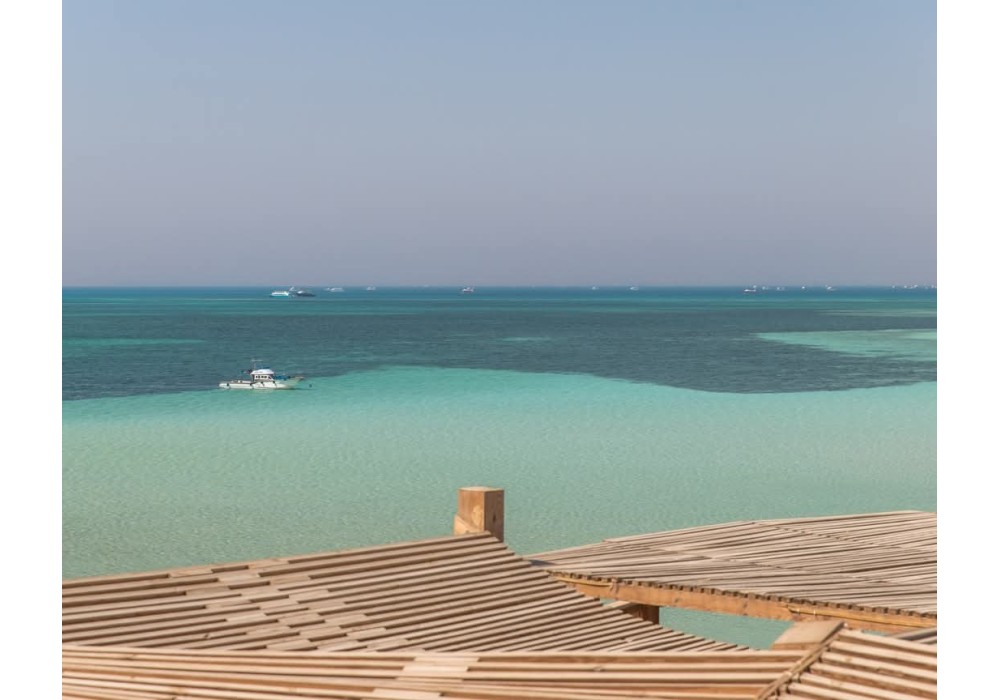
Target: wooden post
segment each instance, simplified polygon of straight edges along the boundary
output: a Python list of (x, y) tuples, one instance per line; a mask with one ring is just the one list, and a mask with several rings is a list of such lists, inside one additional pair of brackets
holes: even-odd
[(487, 532), (502, 542), (504, 538), (504, 489), (485, 487), (465, 487), (458, 490), (458, 511), (454, 519), (454, 535), (470, 533)]

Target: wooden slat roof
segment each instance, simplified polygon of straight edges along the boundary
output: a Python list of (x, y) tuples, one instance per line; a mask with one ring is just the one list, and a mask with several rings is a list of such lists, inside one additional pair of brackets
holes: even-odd
[(935, 698), (937, 694), (937, 646), (884, 637), (857, 631), (843, 631), (824, 647), (814, 660), (769, 697), (786, 699), (835, 700), (846, 698)]
[(617, 654), (583, 653), (518, 654), (508, 653), (400, 653), (324, 654), (293, 652), (216, 652), (65, 646), (63, 652), (63, 697), (84, 698), (130, 698), (221, 697), (256, 700), (287, 697), (390, 698), (630, 698), (640, 694), (650, 697), (736, 699), (751, 700), (777, 681), (804, 656), (799, 652), (621, 653)]
[(76, 645), (146, 648), (311, 651), (329, 652), (374, 651), (607, 651), (734, 650), (740, 647), (670, 630), (607, 607), (555, 581), (487, 534), (472, 534), (321, 554), (67, 580), (63, 582), (63, 643)]
[(935, 626), (937, 613), (936, 556), (936, 514), (913, 510), (870, 514), (737, 522), (605, 540), (600, 543), (532, 555), (533, 563), (571, 583), (592, 582), (613, 583), (625, 582), (653, 588), (759, 598), (789, 604), (820, 605), (848, 610), (890, 612), (912, 618), (914, 626)]
[(403, 700), (442, 698), (548, 700), (611, 700), (640, 697), (698, 700), (761, 700), (781, 697), (838, 700), (913, 700), (936, 697), (936, 646), (842, 630), (814, 648), (792, 651), (692, 652), (423, 653), (376, 652), (342, 653), (144, 649), (63, 645), (63, 697), (77, 700), (175, 700), (179, 698), (209, 698), (233, 700), (274, 700), (324, 698), (375, 698)]

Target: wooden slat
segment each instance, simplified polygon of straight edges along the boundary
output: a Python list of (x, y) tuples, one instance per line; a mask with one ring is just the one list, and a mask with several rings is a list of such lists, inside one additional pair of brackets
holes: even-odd
[(96, 577), (64, 582), (63, 642), (140, 647), (255, 650), (268, 649), (333, 652), (352, 650), (414, 650), (459, 651), (470, 649), (583, 650), (620, 649), (736, 649), (740, 647), (670, 630), (609, 608), (554, 581), (487, 534), (474, 534), (337, 552), (194, 567), (141, 574)]
[(375, 697), (405, 697), (405, 693), (431, 693), (430, 697), (481, 698), (626, 698), (641, 694), (651, 697), (736, 699), (749, 700), (799, 658), (796, 654), (769, 652), (619, 654), (595, 653), (567, 654), (330, 654), (163, 651), (65, 645), (63, 666), (64, 696), (85, 696), (89, 689), (110, 691), (102, 697), (156, 698), (167, 697), (208, 697), (241, 700), (286, 697)]
[(677, 607), (788, 620), (830, 619), (859, 628), (895, 632), (937, 626), (936, 514), (913, 511), (855, 515), (738, 522), (611, 539), (595, 544), (532, 555), (532, 562), (587, 595), (642, 604)]
[[(64, 698), (105, 698), (109, 700), (174, 700), (178, 698), (213, 698), (217, 700), (287, 700), (291, 698), (448, 698), (565, 700), (621, 700), (638, 696), (682, 700), (759, 700), (795, 697), (840, 700), (917, 700), (936, 697), (936, 676), (926, 670), (915, 670), (910, 657), (901, 665), (895, 661), (907, 656), (922, 659), (918, 666), (935, 667), (934, 646), (842, 630), (809, 652), (768, 651), (616, 653), (601, 652), (451, 653), (318, 653), (163, 650), (65, 645), (63, 649)], [(868, 655), (881, 658), (876, 664), (866, 662)]]

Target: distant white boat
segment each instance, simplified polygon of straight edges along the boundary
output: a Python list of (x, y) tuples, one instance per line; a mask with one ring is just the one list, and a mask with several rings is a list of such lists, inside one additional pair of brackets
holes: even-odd
[(367, 288), (366, 286), (366, 291), (375, 291), (377, 287), (373, 286), (368, 286)]
[(304, 289), (297, 289), (294, 285), (287, 290), (273, 290), (269, 296), (278, 298), (297, 297), (312, 297), (317, 296), (312, 291)]
[(638, 291), (640, 287), (636, 286), (630, 286), (629, 289), (631, 291)]
[(337, 293), (344, 292), (344, 289), (341, 287), (330, 287), (326, 290), (330, 292)]
[(471, 294), (475, 292), (475, 288), (470, 286), (466, 286), (468, 287), (464, 287), (461, 291), (462, 294)]
[(244, 377), (219, 383), (219, 387), (225, 389), (262, 389), (275, 390), (294, 389), (305, 378), (301, 376), (289, 376), (276, 374), (272, 369), (258, 366), (253, 360), (251, 368), (243, 371)]

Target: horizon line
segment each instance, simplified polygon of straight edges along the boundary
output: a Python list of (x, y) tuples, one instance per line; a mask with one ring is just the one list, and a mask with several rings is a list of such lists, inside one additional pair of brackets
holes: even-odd
[(564, 284), (488, 284), (472, 285), (461, 283), (416, 284), (384, 283), (371, 284), (359, 283), (342, 285), (300, 284), (295, 285), (250, 283), (236, 284), (124, 284), (112, 283), (90, 284), (64, 284), (61, 289), (91, 289), (110, 288), (133, 289), (192, 289), (196, 288), (225, 289), (246, 289), (250, 288), (285, 289), (293, 287), (332, 289), (343, 289), (354, 288), (364, 290), (369, 287), (387, 289), (448, 289), (452, 288), (517, 289), (533, 288), (542, 289), (628, 289), (632, 288), (673, 289), (712, 289), (733, 288), (766, 290), (816, 288), (884, 288), (937, 289), (936, 283), (841, 283), (829, 282), (749, 284), (735, 283), (695, 284), (629, 283), (597, 284), (588, 283)]

